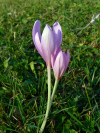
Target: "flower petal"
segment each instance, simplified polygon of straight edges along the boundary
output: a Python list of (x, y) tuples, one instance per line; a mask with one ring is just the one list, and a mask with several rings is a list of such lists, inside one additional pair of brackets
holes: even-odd
[(46, 25), (43, 31), (41, 39), (41, 43), (42, 51), (44, 55), (46, 63), (48, 64), (48, 61), (52, 60), (51, 59), (51, 54), (54, 52), (55, 48), (55, 43), (54, 34), (50, 26), (48, 25)]
[(96, 19), (99, 18), (100, 13), (96, 15)]
[(44, 60), (45, 60), (44, 53), (43, 55), (42, 47), (40, 41), (38, 31), (35, 36), (35, 40), (34, 38), (35, 42), (35, 46), (38, 51)]
[(56, 79), (58, 80), (60, 77), (61, 79), (61, 77), (67, 68), (68, 67), (69, 59), (70, 58), (69, 55), (69, 51), (67, 51), (67, 55), (66, 56), (65, 52), (60, 51), (57, 56), (53, 67), (54, 74)]
[(38, 51), (43, 58), (44, 60), (43, 53), (41, 47), (41, 40), (40, 27), (40, 22), (41, 21), (37, 20), (34, 25), (33, 27), (32, 34), (33, 39), (34, 43), (35, 46)]
[(41, 42), (41, 38), (40, 27), (40, 22), (41, 21), (37, 20), (34, 25), (33, 27), (32, 34), (33, 40), (35, 44), (35, 37), (36, 33), (38, 33), (40, 42)]
[(61, 50), (61, 47), (59, 47), (51, 56), (51, 62), (52, 68), (53, 68), (56, 58), (58, 54)]
[(55, 35), (56, 39), (57, 48), (61, 46), (62, 40), (62, 30), (60, 24), (57, 22), (55, 22), (53, 26), (53, 31)]

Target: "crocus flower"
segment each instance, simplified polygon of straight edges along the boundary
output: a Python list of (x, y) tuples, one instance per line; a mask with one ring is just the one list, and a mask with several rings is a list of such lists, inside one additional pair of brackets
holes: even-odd
[(95, 19), (99, 18), (100, 13), (98, 14), (94, 17), (94, 13), (92, 18), (90, 22), (91, 23), (96, 23), (95, 20)]
[(57, 49), (60, 47), (62, 40), (62, 31), (60, 26), (58, 22), (54, 23), (53, 28), (53, 32), (50, 26), (48, 25), (46, 25), (43, 31), (42, 35), (41, 37), (40, 28), (40, 22), (41, 21), (37, 20), (34, 25), (33, 28), (32, 35), (35, 46), (38, 51), (42, 57), (45, 61), (48, 66), (48, 63), (51, 64), (51, 55), (55, 53), (56, 53)]
[(58, 80), (61, 78), (68, 66), (70, 57), (69, 52), (69, 50), (67, 50), (67, 56), (65, 52), (60, 51), (57, 55), (54, 63), (52, 67), (53, 67), (54, 75), (57, 81)]
[[(67, 68), (69, 61), (69, 51), (67, 51), (67, 56), (64, 51), (63, 53), (61, 50), (61, 49), (62, 35), (62, 30), (60, 24), (58, 22), (54, 23), (53, 27), (53, 31), (49, 25), (46, 25), (43, 31), (42, 35), (41, 37), (40, 28), (40, 22), (41, 21), (37, 20), (34, 25), (33, 28), (32, 35), (34, 43), (35, 46), (38, 51), (42, 57), (45, 61), (47, 66), (48, 76), (48, 97), (47, 108), (44, 120), (42, 124), (39, 132), (42, 133), (45, 127), (48, 116), (51, 106), (54, 97), (55, 91), (56, 91), (59, 79), (63, 74)], [(51, 66), (52, 66), (56, 80), (55, 81), (55, 82), (54, 88), (51, 96), (51, 92)]]

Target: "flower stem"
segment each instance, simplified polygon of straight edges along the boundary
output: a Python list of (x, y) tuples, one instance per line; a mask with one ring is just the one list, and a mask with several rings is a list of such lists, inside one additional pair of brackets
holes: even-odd
[(48, 113), (49, 115), (50, 105), (52, 104), (50, 104), (51, 90), (51, 65), (49, 65), (47, 66), (48, 76), (48, 99), (46, 112), (45, 117), (41, 126), (39, 133), (42, 133), (45, 127), (47, 121)]
[(82, 31), (88, 27), (91, 23), (89, 23), (83, 28), (81, 28), (83, 29), (76, 34), (79, 35)]
[(51, 105), (54, 98), (55, 92), (56, 92), (57, 86), (59, 82), (59, 80), (55, 80), (55, 82), (52, 94), (50, 103), (50, 107), (51, 109)]

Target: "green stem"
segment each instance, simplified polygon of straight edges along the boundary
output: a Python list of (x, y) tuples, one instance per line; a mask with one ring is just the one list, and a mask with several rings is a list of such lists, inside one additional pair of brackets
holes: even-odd
[[(57, 86), (59, 82), (59, 80), (55, 80), (55, 84), (53, 89), (52, 96), (51, 96), (51, 100), (49, 99), (49, 94), (48, 94), (48, 99), (49, 99), (48, 101), (48, 104), (47, 104), (47, 111), (46, 111), (46, 114), (40, 130), (40, 133), (42, 133), (45, 127), (47, 119), (52, 103), (52, 102), (53, 101), (54, 97), (57, 88)], [(50, 94), (51, 94), (51, 90), (50, 90)], [(49, 92), (49, 89), (48, 92)], [(50, 100), (50, 101), (49, 100)]]
[(39, 133), (42, 133), (45, 127), (47, 121), (48, 113), (49, 115), (50, 105), (52, 104), (50, 104), (51, 90), (51, 65), (49, 65), (47, 66), (48, 76), (48, 99), (46, 112), (45, 117), (41, 126)]
[(53, 90), (50, 103), (50, 107), (51, 109), (51, 105), (53, 101), (55, 93), (56, 92), (57, 86), (59, 82), (59, 80), (55, 80), (55, 84)]
[(91, 23), (88, 23), (82, 30), (77, 33), (78, 36), (82, 31), (88, 27)]

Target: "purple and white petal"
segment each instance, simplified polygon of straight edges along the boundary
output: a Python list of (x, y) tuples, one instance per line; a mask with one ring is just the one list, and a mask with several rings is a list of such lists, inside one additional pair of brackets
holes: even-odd
[(53, 31), (55, 35), (57, 48), (61, 46), (62, 40), (62, 30), (60, 24), (57, 22), (55, 22), (53, 26)]
[(35, 44), (35, 37), (36, 33), (38, 33), (39, 39), (41, 43), (41, 39), (40, 26), (40, 22), (41, 21), (37, 20), (34, 25), (33, 27), (32, 34), (33, 40)]
[(69, 55), (69, 51), (67, 51), (67, 56), (65, 52), (60, 51), (57, 56), (55, 60), (55, 62), (53, 68), (54, 73), (56, 80), (60, 79), (62, 75), (63, 75), (67, 68), (69, 63), (69, 57), (70, 59)]
[(48, 25), (46, 25), (44, 29), (42, 34), (41, 41), (42, 50), (46, 60), (45, 60), (48, 65), (48, 61), (51, 61), (51, 53), (52, 55), (55, 50), (55, 41), (54, 34), (50, 26)]

